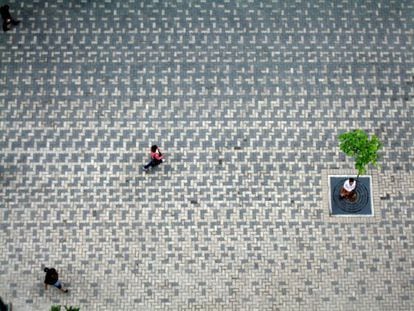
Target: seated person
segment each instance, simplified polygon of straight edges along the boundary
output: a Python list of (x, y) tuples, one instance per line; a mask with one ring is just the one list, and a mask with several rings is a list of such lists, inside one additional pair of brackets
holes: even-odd
[(345, 181), (343, 186), (340, 191), (340, 197), (346, 199), (351, 199), (353, 198), (355, 194), (356, 182), (353, 178), (350, 178)]

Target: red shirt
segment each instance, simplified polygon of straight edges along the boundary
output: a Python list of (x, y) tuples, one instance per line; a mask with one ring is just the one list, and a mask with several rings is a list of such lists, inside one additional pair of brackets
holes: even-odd
[(151, 152), (151, 158), (154, 159), (159, 160), (163, 159), (163, 155), (160, 155), (159, 152), (160, 152), (158, 148), (156, 152)]

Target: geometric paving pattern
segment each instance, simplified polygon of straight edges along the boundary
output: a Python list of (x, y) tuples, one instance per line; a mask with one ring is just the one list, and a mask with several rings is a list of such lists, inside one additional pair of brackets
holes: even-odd
[[(414, 306), (414, 44), (414, 2), (407, 0), (369, 1), (214, 1), (114, 1), (9, 0), (11, 14), (22, 23), (0, 37), (0, 245), (0, 296), (19, 310), (46, 310), (53, 304), (75, 304), (86, 310), (412, 310)], [(328, 169), (353, 169), (353, 162), (339, 151), (338, 135), (355, 127), (377, 135), (383, 144), (378, 177), (380, 205), (375, 205), (376, 222), (325, 222), (330, 210), (323, 202), (321, 171)], [(70, 292), (67, 296), (51, 288), (43, 291), (44, 266), (56, 268)], [(147, 160), (150, 145), (159, 144), (168, 161), (147, 174), (140, 168)]]

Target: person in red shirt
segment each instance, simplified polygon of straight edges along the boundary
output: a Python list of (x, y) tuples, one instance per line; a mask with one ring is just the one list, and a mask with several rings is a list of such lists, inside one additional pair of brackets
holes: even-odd
[(164, 157), (161, 152), (158, 146), (157, 145), (153, 145), (151, 148), (151, 160), (147, 163), (149, 164), (144, 165), (143, 168), (146, 171), (148, 171), (150, 167), (154, 167), (160, 164), (165, 161)]

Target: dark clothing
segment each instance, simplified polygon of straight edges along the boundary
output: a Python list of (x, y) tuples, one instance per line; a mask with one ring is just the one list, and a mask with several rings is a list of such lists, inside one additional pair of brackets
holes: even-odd
[(5, 32), (11, 29), (11, 25), (18, 25), (20, 22), (13, 19), (9, 11), (9, 6), (7, 5), (3, 5), (5, 6), (0, 7), (0, 13), (2, 17), (3, 21), (3, 31)]
[(151, 160), (151, 161), (143, 167), (146, 169), (148, 169), (150, 167), (154, 167), (162, 163), (162, 160), (152, 159)]
[(45, 279), (44, 283), (51, 285), (54, 285), (58, 280), (58, 275), (57, 271), (53, 268), (50, 268), (46, 273)]
[(4, 303), (0, 297), (0, 311), (7, 311), (8, 309), (7, 305), (5, 304)]
[(0, 7), (0, 13), (3, 20), (11, 19), (11, 16), (9, 12), (9, 6), (7, 5), (3, 5), (5, 6)]

